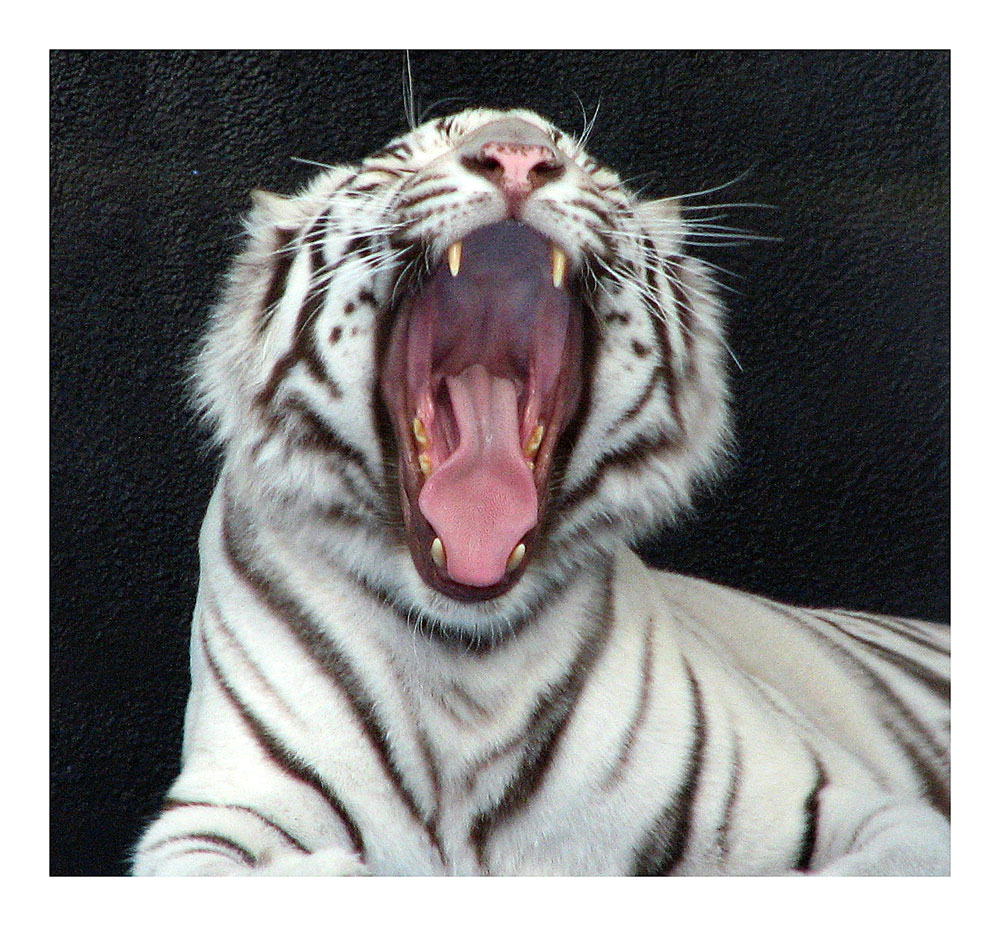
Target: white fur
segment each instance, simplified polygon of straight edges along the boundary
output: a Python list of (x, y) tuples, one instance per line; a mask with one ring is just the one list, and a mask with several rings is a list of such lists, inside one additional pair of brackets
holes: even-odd
[[(592, 400), (552, 502), (583, 494), (554, 520), (546, 541), (513, 590), (491, 602), (459, 603), (424, 585), (412, 562), (388, 494), (396, 491), (375, 430), (378, 375), (374, 335), (407, 255), (389, 242), (423, 240), (433, 261), (467, 232), (506, 217), (503, 199), (489, 181), (462, 169), (455, 150), (467, 134), (508, 113), (472, 110), (421, 127), (358, 166), (331, 168), (295, 198), (258, 194), (247, 224), (248, 241), (212, 320), (198, 364), (199, 395), (226, 460), (201, 536), (202, 573), (192, 637), (192, 690), (186, 717), (182, 772), (135, 852), (136, 874), (629, 874), (662, 867), (678, 874), (779, 874), (798, 868), (828, 874), (945, 874), (949, 865), (948, 820), (932, 805), (947, 782), (947, 703), (919, 677), (947, 678), (947, 628), (788, 608), (700, 581), (652, 571), (624, 547), (685, 506), (697, 481), (711, 476), (727, 447), (727, 399), (721, 309), (705, 267), (684, 252), (685, 225), (674, 202), (642, 203), (566, 136), (550, 136), (569, 161), (566, 175), (536, 190), (521, 218), (564, 248), (575, 271), (597, 250)], [(307, 295), (316, 287), (308, 251), (315, 246), (331, 285), (310, 318), (319, 360), (339, 393), (292, 357)], [(304, 445), (288, 406), (304, 407), (349, 449), (331, 456)], [(399, 208), (406, 194), (446, 182), (457, 190), (434, 198), (441, 211)], [(589, 198), (613, 217), (608, 254), (578, 203)], [(264, 305), (277, 273), (285, 273), (274, 307)], [(549, 134), (554, 129), (531, 112), (514, 113)], [(358, 235), (368, 236), (374, 250), (350, 251)]]

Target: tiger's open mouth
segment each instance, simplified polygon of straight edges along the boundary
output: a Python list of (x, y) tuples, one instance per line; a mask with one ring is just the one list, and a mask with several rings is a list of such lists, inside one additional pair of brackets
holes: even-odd
[(412, 558), (423, 580), (444, 594), (462, 600), (484, 600), (503, 594), (517, 581), (533, 555), (546, 504), (554, 451), (578, 404), (581, 391), (582, 315), (570, 293), (565, 254), (539, 233), (518, 221), (506, 221), (479, 229), (451, 247), (421, 289), (404, 297), (389, 330), (382, 366), (381, 391), (393, 421), (399, 462), (401, 505)]

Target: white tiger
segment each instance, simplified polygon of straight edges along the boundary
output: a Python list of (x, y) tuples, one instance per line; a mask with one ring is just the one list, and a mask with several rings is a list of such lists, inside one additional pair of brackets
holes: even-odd
[(686, 503), (696, 481), (711, 474), (727, 441), (727, 390), (719, 302), (705, 267), (685, 252), (686, 226), (675, 201), (642, 202), (571, 139), (532, 112), (474, 109), (426, 123), (355, 166), (330, 168), (297, 197), (255, 193), (248, 240), (206, 337), (198, 368), (201, 396), (224, 451), (224, 466), (203, 527), (182, 772), (134, 853), (135, 874), (623, 875), (682, 874), (948, 874), (950, 862), (948, 629), (923, 622), (793, 607), (646, 567), (627, 547)]

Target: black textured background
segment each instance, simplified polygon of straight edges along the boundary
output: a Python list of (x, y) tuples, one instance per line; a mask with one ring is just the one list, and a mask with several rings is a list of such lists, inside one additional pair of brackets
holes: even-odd
[[(654, 194), (681, 194), (740, 181), (694, 202), (754, 202), (779, 208), (731, 213), (732, 222), (783, 240), (701, 252), (742, 278), (721, 277), (741, 291), (730, 299), (739, 457), (724, 482), (702, 497), (695, 513), (648, 546), (656, 562), (796, 603), (840, 605), (941, 620), (948, 619), (949, 157), (949, 56), (945, 53), (414, 52), (412, 60), (419, 109), (438, 103), (434, 116), (467, 104), (533, 107), (573, 133), (582, 129), (581, 106), (602, 105), (589, 149)], [(401, 53), (53, 53), (51, 64), (52, 318), (51, 330), (52, 874), (123, 874), (126, 854), (176, 772), (187, 681), (187, 634), (197, 581), (196, 536), (216, 467), (185, 405), (182, 371), (237, 240), (239, 217), (254, 186), (290, 193), (314, 172), (293, 156), (328, 163), (357, 159), (404, 129)]]

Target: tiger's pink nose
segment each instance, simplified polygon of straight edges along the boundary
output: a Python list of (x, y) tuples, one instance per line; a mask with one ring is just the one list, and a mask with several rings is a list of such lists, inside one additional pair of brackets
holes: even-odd
[(482, 164), (498, 165), (500, 172), (498, 179), (501, 185), (509, 190), (528, 192), (544, 182), (549, 169), (555, 165), (556, 156), (552, 149), (546, 146), (493, 141), (485, 143), (480, 150), (479, 159)]
[(505, 193), (512, 217), (517, 217), (523, 203), (535, 189), (560, 177), (566, 171), (566, 159), (551, 143), (551, 138), (540, 128), (517, 117), (509, 117), (486, 124), (466, 138), (459, 151), (461, 162), (465, 168), (490, 180)]

